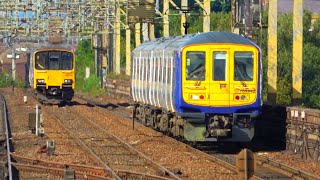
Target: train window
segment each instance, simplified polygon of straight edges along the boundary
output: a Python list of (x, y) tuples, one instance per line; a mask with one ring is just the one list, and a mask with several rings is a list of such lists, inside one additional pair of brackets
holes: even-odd
[(235, 52), (234, 61), (234, 80), (237, 81), (252, 81), (253, 79), (253, 53), (251, 52)]
[(205, 52), (187, 52), (186, 55), (186, 80), (205, 80)]
[(62, 59), (61, 63), (62, 67), (62, 70), (71, 70), (73, 68), (72, 63), (73, 57), (72, 53), (66, 52), (62, 52)]
[(213, 80), (218, 81), (225, 81), (226, 79), (226, 52), (214, 52), (213, 55)]
[(46, 68), (46, 62), (47, 52), (39, 52), (35, 54), (35, 68), (38, 70), (45, 70)]
[(60, 52), (49, 52), (49, 69), (52, 70), (58, 70), (59, 68)]

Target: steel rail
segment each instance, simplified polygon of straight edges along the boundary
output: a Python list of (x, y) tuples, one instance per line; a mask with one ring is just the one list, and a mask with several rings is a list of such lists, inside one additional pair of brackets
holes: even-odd
[(8, 176), (9, 180), (11, 180), (13, 179), (12, 164), (10, 153), (11, 153), (10, 146), (9, 128), (9, 124), (7, 112), (7, 108), (5, 99), (1, 94), (1, 98), (3, 102), (3, 112), (5, 128), (6, 141), (7, 157), (8, 161), (7, 164), (8, 172)]
[[(311, 174), (286, 165), (284, 164), (263, 156), (260, 155), (255, 157), (257, 157), (257, 163), (259, 166), (267, 168), (282, 174), (289, 177), (295, 177), (305, 179), (320, 179), (320, 178), (315, 176)], [(233, 172), (237, 173), (237, 169), (235, 165), (229, 163), (221, 159), (214, 156), (201, 151), (188, 145), (187, 146), (188, 148), (207, 157), (210, 161), (217, 163), (222, 166), (232, 171)], [(91, 100), (77, 96), (77, 98), (81, 99), (89, 103), (90, 104), (102, 109), (106, 110), (109, 112), (127, 119), (127, 120), (131, 120), (130, 117), (123, 114), (114, 109), (111, 110), (106, 108), (101, 107), (101, 105)], [(259, 180), (263, 178), (261, 178), (257, 175), (254, 174), (251, 178)], [(123, 106), (121, 106), (114, 104), (111, 105), (118, 108)], [(143, 125), (144, 124), (138, 121), (138, 123)], [(177, 139), (172, 138), (175, 140)]]
[[(35, 165), (26, 164), (18, 163), (13, 163), (13, 165), (22, 171), (28, 171), (26, 172), (34, 171), (40, 173), (46, 173), (54, 174), (60, 177), (62, 177), (64, 176), (65, 168), (47, 167)], [(113, 178), (108, 177), (91, 174), (87, 174), (82, 172), (75, 172), (75, 178), (84, 177), (91, 179), (100, 180), (110, 180)]]
[[(86, 151), (89, 152), (91, 158), (104, 167), (107, 171), (111, 172), (113, 178), (118, 179), (122, 179), (121, 176), (122, 178), (125, 174), (125, 177), (129, 176), (130, 177), (139, 177), (139, 178), (143, 177), (147, 179), (155, 179), (159, 180), (164, 179), (169, 179), (159, 176), (150, 175), (142, 173), (125, 171), (119, 170), (116, 171), (114, 170), (103, 162), (103, 160), (97, 155), (79, 138), (74, 135), (61, 121), (56, 115), (51, 115), (50, 113), (51, 116), (57, 120), (57, 121), (67, 132), (79, 145), (81, 147)], [(164, 175), (165, 174), (169, 174), (169, 177), (173, 177), (172, 176), (171, 174), (175, 175), (174, 174), (167, 170), (163, 170)], [(96, 124), (95, 126), (99, 128), (101, 128)], [(109, 133), (104, 130), (105, 133), (109, 134)], [(111, 136), (116, 138), (118, 138), (114, 136), (112, 134)], [(181, 179), (179, 178), (173, 178), (176, 179)], [(78, 116), (79, 116), (78, 112), (77, 115)], [(87, 117), (82, 117), (85, 118)]]
[(17, 155), (14, 155), (12, 154), (13, 159), (18, 163), (23, 164), (35, 165), (47, 167), (51, 167), (60, 168), (62, 169), (66, 167), (67, 166), (72, 169), (73, 169), (77, 172), (81, 172), (85, 174), (105, 175), (109, 174), (108, 173), (105, 169), (99, 167), (89, 166), (74, 164), (69, 164), (54, 162), (50, 162), (37, 159), (34, 159)]
[[(103, 179), (108, 179), (108, 177), (106, 177), (107, 173), (105, 169), (99, 167), (89, 166), (74, 164), (69, 164), (54, 162), (50, 162), (37, 159), (34, 159), (17, 155), (12, 155), (13, 159), (17, 161), (17, 163), (13, 163), (13, 164), (23, 168), (24, 170), (29, 168), (37, 170), (37, 168), (42, 167), (39, 171), (44, 170), (47, 168), (50, 168), (47, 170), (52, 170), (63, 171), (65, 167), (66, 166), (76, 171), (76, 177), (78, 173), (83, 176), (84, 176)], [(129, 171), (119, 170), (116, 171), (116, 173), (122, 177), (134, 177), (136, 178), (145, 177), (149, 179), (162, 180), (168, 180), (168, 178), (163, 178), (158, 176), (148, 175), (141, 173)]]
[(77, 144), (90, 154), (90, 157), (98, 163), (108, 171), (111, 173), (112, 177), (118, 180), (122, 179), (107, 165), (103, 162), (103, 160), (96, 155), (82, 140), (74, 135), (60, 120), (56, 115), (52, 115), (50, 114), (52, 117), (56, 119), (58, 123), (62, 126), (69, 135), (70, 136), (77, 142)]
[(318, 177), (314, 175), (297, 169), (289, 166), (277, 161), (270, 158), (262, 155), (258, 155), (257, 158), (258, 164), (274, 170), (285, 174), (294, 179), (300, 178), (303, 179), (320, 179), (320, 177)]
[[(205, 156), (211, 161), (220, 165), (226, 168), (235, 173), (237, 173), (237, 170), (235, 165), (231, 164), (213, 156), (203, 152), (188, 145), (187, 144), (188, 149), (189, 149), (196, 152), (201, 154)], [(127, 119), (128, 120), (132, 120), (130, 119), (130, 115), (128, 116), (124, 115), (124, 113), (117, 112), (117, 110), (111, 110), (106, 108), (102, 108), (99, 104), (90, 100), (91, 101), (89, 101), (84, 98), (82, 98), (78, 96), (76, 97), (85, 101), (90, 104), (107, 111), (122, 117)], [(113, 104), (113, 106), (117, 107), (121, 107), (121, 106)], [(144, 125), (144, 124), (138, 121), (137, 121), (139, 124)], [(176, 139), (172, 138), (173, 140), (177, 141)]]
[[(104, 129), (87, 117), (82, 115), (77, 112), (78, 116), (82, 116), (84, 118), (91, 124), (94, 126), (107, 134), (112, 137), (126, 146), (131, 150), (138, 154), (141, 157), (145, 159), (155, 167), (159, 169), (164, 173), (162, 174), (168, 174), (170, 178), (175, 179), (182, 179), (164, 167), (158, 164), (153, 161), (148, 157), (130, 145), (124, 141), (120, 138), (110, 133)], [(68, 109), (70, 110), (68, 111), (74, 111), (72, 110)]]

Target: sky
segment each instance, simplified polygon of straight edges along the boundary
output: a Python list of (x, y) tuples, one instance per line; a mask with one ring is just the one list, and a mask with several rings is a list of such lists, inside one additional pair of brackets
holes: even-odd
[[(304, 2), (304, 9), (307, 9), (312, 12), (316, 14), (320, 15), (320, 0), (303, 0)], [(292, 12), (293, 8), (293, 0), (278, 0), (278, 11), (281, 12), (288, 13)]]

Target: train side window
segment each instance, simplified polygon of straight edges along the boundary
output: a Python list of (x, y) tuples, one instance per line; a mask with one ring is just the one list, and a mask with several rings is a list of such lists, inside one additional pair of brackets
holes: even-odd
[(72, 63), (73, 56), (72, 53), (66, 52), (62, 52), (62, 60), (61, 64), (62, 66), (62, 70), (71, 70), (73, 68)]
[(213, 55), (213, 80), (218, 81), (225, 81), (226, 79), (226, 56), (227, 56), (226, 52), (214, 52)]
[(46, 68), (46, 58), (48, 53), (46, 52), (39, 52), (35, 54), (35, 68), (38, 70), (45, 70)]
[(195, 52), (187, 52), (186, 55), (186, 80), (205, 80), (205, 52), (197, 52), (193, 51)]
[(235, 52), (234, 59), (234, 80), (237, 81), (252, 81), (253, 79), (253, 53), (251, 52)]

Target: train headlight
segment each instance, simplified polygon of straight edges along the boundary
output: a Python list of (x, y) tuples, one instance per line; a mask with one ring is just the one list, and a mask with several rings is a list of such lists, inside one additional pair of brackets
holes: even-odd
[(65, 79), (64, 82), (66, 84), (72, 84), (72, 79)]
[(37, 83), (44, 83), (44, 79), (37, 79)]
[(246, 100), (246, 96), (244, 95), (242, 95), (241, 98), (241, 100)]

